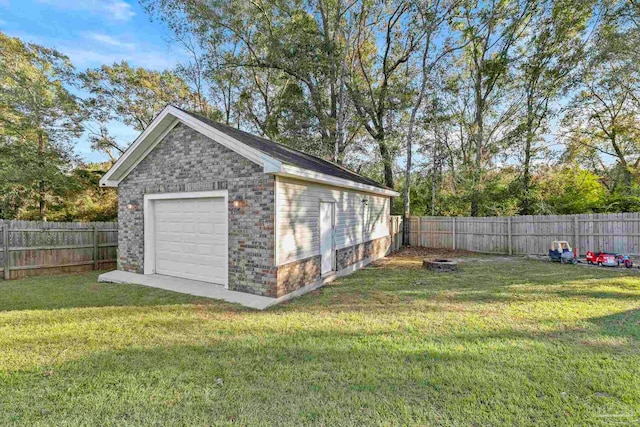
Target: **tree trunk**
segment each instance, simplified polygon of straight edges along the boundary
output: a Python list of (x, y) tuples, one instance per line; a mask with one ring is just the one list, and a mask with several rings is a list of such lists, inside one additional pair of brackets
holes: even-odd
[[(39, 214), (41, 221), (47, 221), (46, 212), (46, 184), (44, 179), (41, 179), (39, 183)], [(40, 161), (41, 173), (44, 178), (45, 158), (45, 144), (44, 137), (41, 130), (38, 133), (38, 140)]]
[(431, 191), (431, 215), (435, 217), (437, 197), (438, 183), (440, 169), (440, 160), (438, 156), (438, 148), (436, 143), (437, 139), (437, 135), (434, 141), (432, 155), (432, 163), (433, 161), (431, 184), (432, 184)]
[[(379, 132), (376, 138), (383, 164), (384, 170), (384, 185), (389, 188), (394, 189), (393, 166), (393, 160), (392, 155), (386, 142), (384, 136), (384, 132)], [(390, 203), (390, 208), (393, 209), (393, 197)]]
[(406, 152), (407, 158), (406, 162), (405, 177), (404, 206), (404, 213), (403, 215), (404, 221), (403, 240), (406, 245), (409, 241), (410, 226), (409, 228), (410, 206), (411, 173), (412, 163), (412, 137), (413, 123), (410, 123), (408, 131)]
[(618, 160), (623, 169), (623, 178), (625, 186), (630, 186), (632, 181), (632, 176), (631, 171), (627, 162), (625, 156), (620, 147), (617, 141), (617, 135), (615, 131), (611, 132), (610, 140), (615, 153), (618, 158)]
[(530, 215), (531, 213), (530, 185), (531, 179), (530, 169), (531, 159), (531, 153), (534, 135), (532, 129), (533, 125), (530, 113), (527, 123), (525, 146), (525, 157), (523, 167), (523, 179), (522, 186), (523, 190), (522, 201), (522, 205), (520, 211), (521, 215)]
[(529, 134), (526, 139), (525, 154), (525, 158), (523, 168), (523, 194), (522, 205), (520, 211), (521, 215), (531, 215), (530, 200), (530, 182), (531, 178), (530, 173), (531, 147), (531, 140)]
[(478, 216), (479, 212), (480, 192), (480, 184), (482, 160), (483, 138), (483, 120), (481, 108), (479, 105), (476, 111), (474, 123), (476, 128), (476, 133), (474, 137), (475, 141), (475, 159), (473, 167), (472, 176), (471, 214), (471, 216), (474, 217)]

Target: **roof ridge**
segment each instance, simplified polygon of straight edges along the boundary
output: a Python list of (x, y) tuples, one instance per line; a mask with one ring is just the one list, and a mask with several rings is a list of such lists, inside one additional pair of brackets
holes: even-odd
[(214, 123), (219, 126), (233, 130), (235, 132), (240, 132), (253, 138), (257, 138), (276, 145), (294, 154), (302, 155), (312, 160), (317, 162), (319, 161), (340, 169), (345, 172), (351, 174), (368, 181), (381, 188), (389, 188), (370, 178), (366, 177), (343, 166), (334, 162), (322, 158), (288, 146), (261, 136), (253, 134), (238, 128), (222, 123), (216, 121), (196, 113), (188, 111), (182, 108), (173, 105), (171, 106), (190, 115), (202, 121), (209, 121)]

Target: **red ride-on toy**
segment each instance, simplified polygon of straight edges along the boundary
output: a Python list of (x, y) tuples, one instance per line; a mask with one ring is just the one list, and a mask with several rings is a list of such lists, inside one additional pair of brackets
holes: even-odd
[(597, 253), (591, 251), (587, 251), (586, 258), (588, 264), (603, 266), (616, 267), (623, 264), (626, 268), (630, 268), (634, 265), (632, 261), (627, 255), (606, 253), (601, 251)]

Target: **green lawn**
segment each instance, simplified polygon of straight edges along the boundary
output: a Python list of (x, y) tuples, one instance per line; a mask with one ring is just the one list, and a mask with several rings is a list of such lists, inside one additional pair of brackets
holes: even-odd
[(626, 271), (561, 265), (535, 261), (469, 260), (460, 273), (439, 275), (418, 269), (420, 259), (394, 258), (384, 264), (368, 268), (285, 305), (258, 312), (223, 303), (143, 287), (96, 283), (96, 274), (39, 277), (0, 284), (0, 425), (118, 425), (387, 425), (534, 426), (640, 424), (640, 276)]

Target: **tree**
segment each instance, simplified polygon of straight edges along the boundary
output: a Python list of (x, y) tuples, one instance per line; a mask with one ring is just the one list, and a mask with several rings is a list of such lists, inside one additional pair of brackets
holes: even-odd
[[(505, 1), (501, 0), (480, 1), (476, 0), (467, 2), (464, 9), (464, 22), (460, 29), (463, 39), (468, 41), (462, 59), (473, 102), (473, 113), (470, 130), (472, 137), (474, 156), (471, 166), (471, 216), (478, 216), (481, 199), (481, 183), (483, 163), (487, 161), (487, 155), (492, 150), (487, 146), (503, 124), (507, 123), (514, 113), (518, 105), (518, 100), (506, 105), (500, 105), (509, 94), (507, 87), (514, 60), (514, 50), (529, 24), (536, 0)], [(490, 126), (487, 120), (490, 115), (498, 117)]]
[(79, 75), (83, 88), (89, 92), (90, 96), (85, 102), (85, 107), (93, 120), (99, 124), (99, 131), (92, 131), (91, 139), (93, 148), (107, 153), (112, 160), (124, 152), (124, 148), (107, 133), (106, 124), (112, 120), (117, 120), (140, 131), (146, 129), (160, 110), (169, 104), (219, 119), (219, 113), (209, 107), (201, 92), (193, 91), (184, 79), (172, 71), (156, 71), (132, 67), (125, 61), (108, 66), (104, 64), (101, 68), (87, 70)]
[(70, 190), (74, 183), (66, 173), (71, 169), (74, 159), (71, 141), (82, 133), (82, 110), (77, 98), (67, 89), (74, 83), (74, 68), (68, 58), (57, 51), (9, 37), (0, 32), (0, 154), (0, 183), (4, 196), (4, 217), (13, 216), (23, 205), (37, 201), (39, 219), (47, 221), (47, 206), (50, 198)]
[(390, 188), (394, 188), (394, 172), (395, 148), (391, 146), (389, 131), (392, 126), (393, 115), (407, 109), (410, 90), (410, 84), (403, 74), (402, 66), (407, 64), (412, 56), (423, 42), (425, 35), (432, 29), (423, 23), (416, 3), (400, 0), (392, 1), (360, 2), (351, 50), (351, 67), (347, 84), (349, 94), (364, 127), (373, 139), (379, 151), (384, 171), (384, 184)]
[(529, 34), (521, 48), (522, 60), (519, 66), (518, 80), (522, 83), (519, 89), (523, 94), (524, 110), (516, 117), (519, 122), (513, 131), (512, 136), (522, 147), (522, 187), (520, 213), (524, 215), (531, 215), (531, 170), (532, 162), (542, 149), (538, 145), (547, 129), (549, 116), (554, 111), (553, 104), (571, 85), (575, 72), (583, 57), (583, 48), (587, 38), (585, 33), (592, 14), (593, 2), (578, 0), (546, 0), (541, 2), (532, 20)]
[[(581, 157), (608, 176), (606, 184), (611, 193), (621, 190), (629, 191), (634, 185), (640, 182), (640, 72), (637, 66), (637, 46), (633, 46), (639, 39), (639, 28), (630, 17), (638, 9), (630, 8), (626, 3), (616, 4), (604, 13), (603, 24), (599, 26), (597, 36), (591, 45), (590, 54), (584, 63), (578, 88), (567, 108), (563, 121), (566, 131), (567, 159)], [(616, 163), (609, 165), (611, 159)]]
[[(418, 64), (419, 72), (417, 78), (415, 93), (412, 97), (410, 115), (406, 135), (406, 158), (404, 194), (403, 200), (404, 214), (404, 238), (408, 243), (410, 228), (409, 218), (411, 211), (411, 184), (414, 130), (418, 114), (422, 108), (423, 101), (427, 93), (427, 88), (435, 86), (431, 74), (440, 61), (448, 55), (464, 46), (449, 39), (438, 40), (442, 33), (450, 28), (444, 28), (445, 24), (454, 22), (455, 17), (454, 12), (460, 1), (452, 1), (435, 0), (419, 3), (418, 7), (421, 24), (425, 29), (424, 43)], [(440, 157), (438, 153), (433, 153), (434, 170), (438, 169)], [(432, 216), (435, 211), (435, 180), (433, 180), (434, 188), (432, 188)], [(434, 151), (438, 144), (433, 144)]]
[(190, 32), (199, 40), (200, 48), (209, 54), (214, 52), (224, 62), (211, 69), (208, 79), (213, 85), (219, 76), (231, 69), (241, 69), (244, 78), (240, 85), (242, 96), (237, 100), (247, 117), (260, 132), (276, 140), (282, 140), (283, 134), (297, 130), (286, 126), (291, 123), (301, 128), (302, 133), (294, 133), (299, 147), (341, 164), (353, 134), (358, 132), (358, 126), (353, 126), (345, 120), (351, 107), (343, 91), (345, 50), (349, 18), (355, 3), (320, 0), (303, 3), (293, 0), (277, 2), (202, 2), (159, 0), (144, 0), (145, 7), (154, 16), (158, 16), (177, 32)]

